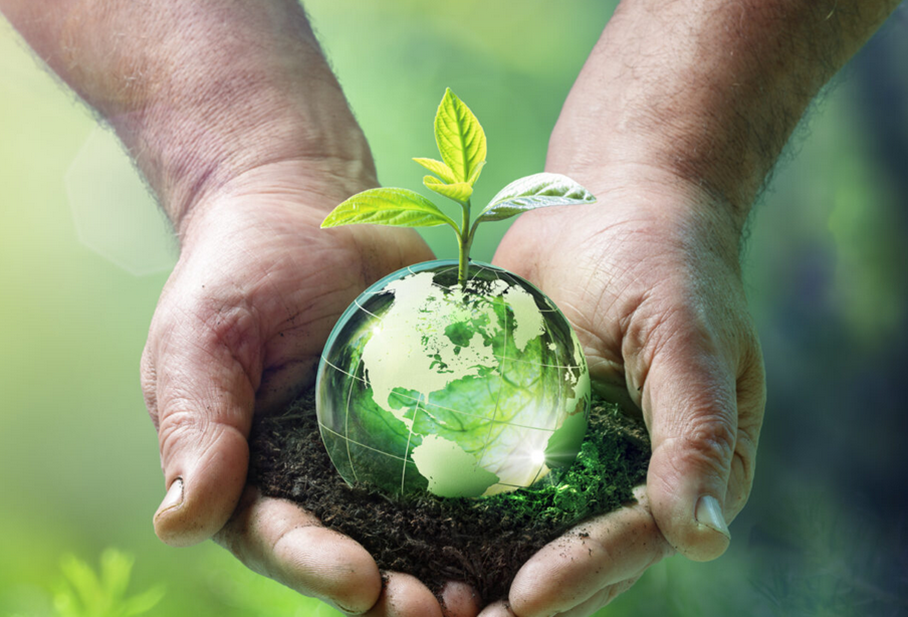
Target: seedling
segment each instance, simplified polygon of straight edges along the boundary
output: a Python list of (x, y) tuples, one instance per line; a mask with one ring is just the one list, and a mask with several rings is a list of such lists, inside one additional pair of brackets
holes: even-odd
[(468, 276), (469, 252), (479, 223), (505, 220), (523, 212), (544, 207), (595, 203), (595, 198), (585, 188), (564, 175), (549, 173), (539, 173), (516, 180), (498, 192), (471, 223), (471, 199), (475, 185), (486, 163), (487, 145), (485, 133), (475, 115), (451, 90), (447, 89), (435, 116), (435, 137), (442, 161), (426, 158), (412, 159), (434, 174), (423, 177), (423, 184), (433, 192), (457, 203), (461, 208), (461, 224), (457, 223), (422, 194), (403, 188), (375, 188), (357, 194), (337, 206), (322, 223), (322, 228), (361, 223), (409, 227), (426, 227), (448, 224), (454, 229), (459, 246), (458, 281), (464, 287)]
[(317, 374), (316, 405), (321, 435), (333, 463), (347, 483), (374, 486), (390, 494), (405, 495), (427, 491), (441, 497), (478, 497), (533, 486), (556, 468), (568, 466), (579, 450), (586, 429), (590, 400), (589, 375), (581, 347), (568, 321), (545, 295), (524, 279), (495, 266), (470, 262), (469, 253), (478, 223), (502, 220), (534, 208), (595, 202), (590, 192), (563, 175), (540, 173), (508, 184), (471, 220), (471, 196), (486, 160), (486, 136), (473, 113), (448, 89), (435, 117), (435, 136), (442, 160), (414, 159), (434, 174), (425, 177), (424, 186), (461, 206), (460, 225), (421, 194), (402, 188), (376, 188), (352, 196), (328, 215), (322, 227), (361, 223), (416, 227), (450, 224), (458, 238), (459, 260), (425, 262), (393, 273), (369, 287), (343, 314), (329, 337)]

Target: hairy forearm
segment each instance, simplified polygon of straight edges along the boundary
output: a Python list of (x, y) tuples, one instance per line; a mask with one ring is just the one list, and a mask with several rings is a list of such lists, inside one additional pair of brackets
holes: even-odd
[(548, 164), (550, 168), (584, 174), (601, 170), (607, 174), (628, 165), (651, 167), (689, 181), (727, 204), (739, 229), (764, 180), (813, 97), (875, 31), (898, 4), (895, 0), (690, 0), (623, 0), (603, 33), (572, 90), (553, 135)]
[(355, 176), (374, 182), (374, 170), (365, 139), (352, 117), (342, 93), (322, 55), (299, 3), (289, 0), (0, 0), (0, 9), (53, 71), (114, 127), (179, 230), (200, 198), (247, 171), (278, 161), (305, 160), (314, 175)]

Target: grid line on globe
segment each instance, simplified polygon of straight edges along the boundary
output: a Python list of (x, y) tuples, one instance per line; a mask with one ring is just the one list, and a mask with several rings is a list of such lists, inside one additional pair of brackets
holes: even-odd
[[(316, 399), (320, 431), (332, 460), (345, 481), (376, 486), (394, 495), (428, 491), (438, 495), (476, 497), (533, 485), (557, 465), (558, 454), (549, 452), (557, 434), (585, 429), (589, 406), (589, 382), (585, 359), (570, 325), (548, 298), (527, 282), (496, 267), (471, 262), (469, 279), (463, 288), (457, 282), (457, 262), (441, 261), (414, 265), (382, 279), (360, 295), (340, 319), (327, 343), (318, 372)], [(566, 440), (578, 449), (582, 436)], [(556, 410), (568, 411), (553, 421)]]
[[(492, 438), (492, 433), (493, 425), (497, 416), (501, 398), (501, 389), (499, 386), (495, 402), (495, 406), (492, 413), (486, 438), (479, 455), (477, 465), (482, 465), (483, 459), (487, 451)], [(503, 367), (507, 360), (508, 321), (509, 317), (505, 312), (504, 317), (505, 321), (503, 330), (505, 338), (501, 347), (500, 353), (494, 354), (498, 362), (498, 377), (499, 383), (503, 378)], [(481, 267), (476, 269), (475, 274), (470, 278), (471, 282), (481, 272), (485, 272), (487, 269)], [(496, 278), (496, 280), (500, 280), (499, 274), (492, 270), (491, 272)]]

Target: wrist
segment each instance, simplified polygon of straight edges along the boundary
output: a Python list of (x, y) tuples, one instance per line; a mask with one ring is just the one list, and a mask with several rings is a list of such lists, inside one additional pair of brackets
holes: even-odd
[[(65, 47), (53, 57), (52, 66), (114, 127), (180, 234), (195, 206), (252, 170), (284, 161), (305, 161), (304, 170), (315, 183), (320, 176), (355, 178), (366, 184), (375, 183), (375, 172), (369, 148), (298, 4), (278, 2), (250, 3), (239, 0), (166, 0), (161, 10), (146, 13), (144, 5), (123, 2), (111, 3), (111, 11), (85, 11), (89, 23), (76, 27), (66, 43), (75, 49), (70, 59)], [(102, 47), (92, 42), (98, 38), (116, 41)], [(142, 36), (119, 36), (136, 31), (142, 23)]]
[[(185, 234), (188, 222), (200, 208), (255, 182), (259, 176), (269, 176), (273, 170), (293, 169), (298, 181), (287, 181), (321, 190), (324, 185), (335, 185), (323, 191), (330, 193), (343, 189), (338, 203), (358, 190), (376, 185), (377, 179), (373, 161), (365, 138), (355, 125), (329, 129), (322, 124), (320, 135), (314, 134), (305, 127), (295, 126), (292, 118), (262, 111), (263, 119), (242, 127), (230, 127), (230, 120), (220, 123), (230, 129), (211, 132), (204, 125), (186, 126), (193, 123), (191, 118), (160, 118), (156, 127), (137, 134), (136, 142), (143, 146), (151, 141), (158, 142), (153, 154), (136, 155), (137, 164), (151, 185), (180, 238)], [(306, 208), (318, 208), (318, 203), (309, 203)]]
[(191, 97), (180, 92), (152, 102), (136, 114), (110, 120), (130, 150), (180, 236), (184, 233), (185, 222), (200, 203), (212, 200), (219, 192), (232, 190), (245, 182), (242, 178), (258, 169), (283, 165), (295, 168), (303, 183), (318, 186), (328, 183), (344, 186), (373, 186), (377, 181), (373, 160), (365, 138), (349, 110), (339, 87), (326, 67), (321, 79), (330, 83), (307, 96), (277, 83), (235, 83), (240, 76), (229, 75), (223, 80), (209, 78)]
[[(612, 167), (647, 167), (660, 177), (674, 178), (708, 193), (743, 224), (772, 155), (760, 153), (746, 141), (748, 116), (738, 113), (728, 99), (739, 92), (722, 84), (731, 69), (705, 66), (728, 56), (704, 49), (705, 44), (694, 30), (704, 29), (702, 11), (676, 2), (678, 15), (667, 5), (654, 9), (648, 1), (623, 1), (616, 10), (572, 89), (551, 138), (548, 162), (553, 171), (569, 167), (597, 168), (599, 174)], [(752, 115), (762, 100), (748, 101)]]
[[(842, 3), (762, 1), (726, 2), (705, 0), (665, 3), (648, 0), (623, 0), (588, 60), (569, 97), (552, 137), (548, 167), (570, 175), (572, 169), (590, 167), (602, 169), (617, 165), (646, 165), (683, 179), (713, 196), (742, 227), (752, 204), (781, 151), (813, 96), (878, 24), (886, 11), (861, 11), (862, 21), (847, 13)], [(862, 22), (847, 30), (846, 18)]]

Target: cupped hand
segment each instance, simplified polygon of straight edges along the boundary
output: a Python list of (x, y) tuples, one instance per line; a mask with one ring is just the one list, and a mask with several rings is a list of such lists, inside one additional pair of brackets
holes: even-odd
[(541, 550), (521, 568), (510, 590), (509, 603), (490, 606), (481, 615), (589, 615), (630, 586), (650, 566), (675, 551), (697, 561), (721, 556), (731, 541), (727, 525), (744, 506), (752, 485), (757, 443), (766, 401), (761, 348), (746, 307), (738, 256), (740, 232), (721, 204), (685, 181), (646, 166), (608, 170), (608, 174), (571, 174), (598, 197), (598, 204), (538, 210), (522, 216), (506, 234), (493, 261), (535, 283), (560, 306), (575, 327), (586, 352), (593, 381), (608, 395), (623, 391), (641, 411), (651, 438), (652, 450), (646, 485), (638, 490), (636, 504), (592, 520)]
[[(156, 534), (171, 545), (189, 545), (213, 537), (253, 569), (309, 596), (321, 598), (348, 613), (391, 616), (443, 615), (441, 606), (427, 588), (411, 577), (391, 572), (384, 581), (373, 559), (358, 542), (321, 526), (314, 516), (289, 502), (261, 497), (253, 487), (244, 489), (249, 455), (247, 440), (253, 414), (279, 410), (311, 383), (323, 345), (340, 314), (365, 287), (387, 273), (433, 256), (419, 236), (409, 230), (368, 226), (321, 230), (318, 226), (328, 211), (353, 193), (369, 187), (336, 177), (311, 178), (305, 163), (286, 162), (253, 169), (210, 196), (200, 200), (182, 226), (181, 257), (165, 287), (153, 319), (142, 361), (142, 383), (149, 412), (159, 433), (160, 453), (168, 492), (154, 519)], [(449, 615), (475, 615), (478, 610), (470, 601), (470, 590), (451, 584), (444, 593)]]

